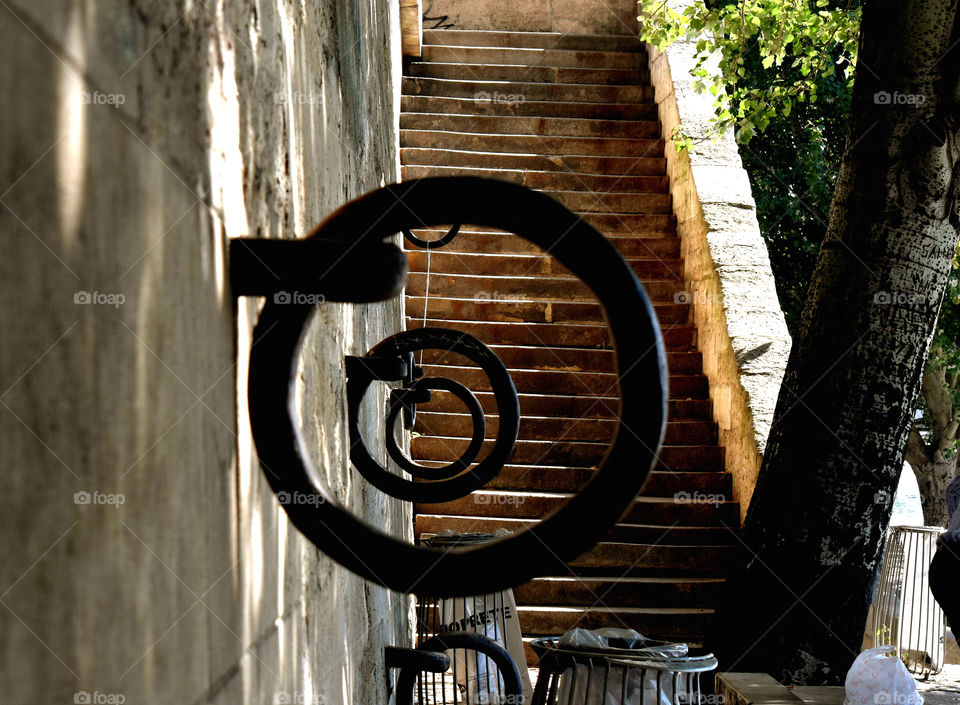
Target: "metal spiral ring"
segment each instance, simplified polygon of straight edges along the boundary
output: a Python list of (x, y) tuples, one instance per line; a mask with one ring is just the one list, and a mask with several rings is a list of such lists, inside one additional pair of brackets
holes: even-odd
[(447, 391), (453, 394), (465, 404), (472, 418), (473, 428), (470, 444), (457, 460), (447, 465), (433, 468), (422, 466), (409, 459), (400, 449), (392, 432), (395, 422), (401, 411), (407, 408), (401, 401), (395, 390), (391, 397), (386, 423), (386, 447), (389, 455), (400, 467), (415, 477), (428, 480), (446, 479), (456, 476), (468, 468), (480, 453), (485, 439), (486, 420), (480, 403), (469, 389), (457, 381), (447, 378), (425, 377), (414, 381), (408, 388), (412, 392), (427, 390)]
[[(354, 365), (352, 374), (348, 369), (348, 416), (352, 463), (367, 480), (391, 496), (413, 502), (437, 503), (460, 498), (481, 487), (494, 478), (507, 461), (518, 434), (520, 414), (516, 391), (508, 370), (496, 355), (478, 339), (462, 331), (433, 327), (408, 330), (385, 339)], [(376, 378), (374, 366), (361, 364), (370, 358), (383, 365), (383, 361), (405, 360), (411, 351), (434, 349), (463, 355), (478, 365), (489, 378), (499, 414), (499, 426), (494, 446), (490, 453), (471, 470), (466, 470), (482, 446), (486, 423), (478, 432), (477, 416), (484, 417), (479, 403), (469, 390), (450, 380), (439, 378), (421, 378), (412, 383), (411, 390), (421, 390), (451, 381), (447, 391), (455, 391), (459, 386), (467, 394), (462, 398), (469, 407), (473, 404), (474, 432), (470, 449), (463, 457), (435, 473), (430, 469), (414, 464), (403, 456), (392, 437), (393, 420), (402, 405), (395, 400), (392, 413), (387, 422), (388, 451), (392, 442), (406, 469), (413, 467), (411, 474), (424, 480), (412, 481), (387, 471), (371, 454), (365, 444), (359, 426), (359, 412), (363, 397), (371, 382)], [(467, 457), (475, 446), (473, 458)]]
[(312, 235), (349, 243), (354, 247), (375, 247), (405, 228), (456, 222), (495, 228), (517, 234), (550, 253), (593, 291), (606, 315), (613, 346), (621, 404), (618, 428), (613, 443), (591, 479), (577, 494), (535, 526), (499, 540), (473, 548), (441, 550), (414, 546), (384, 533), (338, 505), (325, 489), (314, 484), (310, 456), (298, 428), (295, 383), (301, 336), (315, 307), (266, 301), (254, 331), (250, 355), (248, 390), (251, 428), (263, 471), (274, 492), (307, 493), (316, 501), (284, 503), (283, 507), (295, 527), (329, 556), (359, 575), (394, 590), (446, 597), (491, 593), (555, 571), (557, 561), (569, 561), (594, 546), (629, 508), (648, 477), (663, 438), (667, 401), (667, 367), (662, 336), (651, 304), (637, 278), (615, 247), (591, 226), (550, 197), (515, 184), (472, 177), (447, 177), (415, 180), (380, 188), (348, 204), (330, 216)]

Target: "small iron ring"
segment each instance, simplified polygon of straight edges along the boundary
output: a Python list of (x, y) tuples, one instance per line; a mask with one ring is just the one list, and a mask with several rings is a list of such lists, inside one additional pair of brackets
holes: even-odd
[(408, 241), (417, 246), (426, 249), (434, 249), (442, 247), (451, 242), (458, 233), (460, 228), (460, 224), (454, 224), (451, 228), (444, 236), (436, 240), (425, 240), (413, 234), (411, 230), (407, 229), (402, 230), (403, 235)]
[(447, 479), (458, 475), (469, 467), (480, 453), (485, 439), (486, 423), (482, 407), (472, 392), (464, 385), (454, 380), (440, 377), (424, 377), (414, 381), (407, 389), (411, 391), (431, 390), (446, 391), (453, 394), (465, 404), (472, 418), (473, 430), (470, 444), (457, 460), (444, 466), (431, 468), (420, 465), (408, 458), (398, 446), (393, 430), (397, 418), (405, 406), (392, 394), (386, 422), (386, 447), (389, 455), (400, 467), (414, 477), (429, 480)]

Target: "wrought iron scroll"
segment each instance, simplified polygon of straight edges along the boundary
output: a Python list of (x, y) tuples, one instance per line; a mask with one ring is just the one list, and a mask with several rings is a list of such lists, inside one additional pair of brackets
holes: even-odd
[[(263, 471), (274, 492), (311, 494), (313, 501), (282, 504), (293, 524), (320, 549), (357, 574), (394, 590), (448, 597), (490, 593), (554, 571), (557, 560), (570, 560), (592, 547), (629, 508), (655, 462), (665, 428), (667, 379), (665, 351), (653, 308), (637, 278), (613, 245), (583, 220), (546, 195), (514, 184), (468, 176), (421, 179), (383, 187), (341, 207), (303, 241), (239, 240), (231, 244), (231, 278), (235, 295), (267, 296), (252, 337), (248, 385), (251, 428)], [(401, 292), (407, 265), (400, 249), (385, 241), (400, 232), (451, 223), (469, 224), (516, 233), (552, 255), (592, 290), (605, 312), (613, 344), (621, 405), (619, 428), (594, 477), (576, 495), (534, 527), (475, 548), (442, 550), (411, 545), (380, 532), (337, 504), (324, 488), (313, 483), (310, 457), (297, 426), (293, 391), (301, 338), (316, 305), (275, 300), (279, 291), (308, 291), (332, 301), (365, 302), (387, 299)], [(400, 413), (406, 426), (412, 425), (415, 404), (442, 383), (418, 377), (410, 352), (441, 344), (452, 344), (485, 369), (493, 384), (506, 370), (489, 350), (469, 335), (444, 329), (420, 329), (389, 338), (362, 357), (347, 358), (349, 406), (356, 411), (364, 391), (374, 379), (403, 380), (403, 388), (391, 395), (387, 431), (389, 436)], [(370, 454), (361, 444), (354, 444), (353, 462), (368, 481), (401, 499), (439, 501), (469, 493), (493, 477), (507, 458), (466, 470), (470, 453), (432, 475), (428, 469), (407, 470), (419, 480), (412, 482), (365, 463)], [(512, 382), (507, 374), (497, 399), (504, 438), (512, 445), (519, 419)], [(474, 437), (480, 424), (467, 395), (461, 396), (474, 416)], [(351, 434), (359, 430), (351, 412)]]

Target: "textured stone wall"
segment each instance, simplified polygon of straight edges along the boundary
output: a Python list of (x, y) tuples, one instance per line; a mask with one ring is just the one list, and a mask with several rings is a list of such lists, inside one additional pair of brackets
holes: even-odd
[(576, 34), (636, 34), (636, 3), (632, 0), (422, 0), (423, 12), (426, 18), (424, 27), (428, 29), (438, 24), (458, 29), (554, 32)]
[[(409, 600), (365, 583), (327, 559), (291, 529), (254, 460), (245, 407), (245, 376), (255, 301), (243, 300), (237, 311), (227, 287), (227, 241), (235, 236), (298, 238), (345, 200), (397, 178), (398, 34), (396, 0), (324, 0), (308, 3), (208, 0), (86, 0), (7, 0), (0, 8), (0, 92), (0, 228), (3, 301), (0, 313), (0, 436), (5, 468), (0, 517), (5, 547), (0, 573), (0, 699), (4, 703), (311, 704), (386, 703), (382, 646), (407, 640)], [(318, 319), (301, 368), (302, 421), (324, 480), (343, 504), (395, 535), (410, 535), (410, 513), (366, 486), (348, 469), (341, 355), (364, 350), (401, 326), (401, 302), (365, 306), (327, 305)], [(371, 433), (380, 419), (375, 411), (366, 420)]]
[[(666, 148), (667, 166), (685, 266), (685, 297), (691, 301), (705, 373), (709, 379), (720, 443), (725, 447), (726, 468), (733, 474), (734, 492), (744, 518), (754, 488), (790, 348), (791, 341), (775, 289), (768, 253), (760, 232), (749, 182), (732, 135), (716, 140), (711, 137), (712, 97), (693, 91), (694, 41), (677, 42), (662, 53), (648, 46), (650, 69)], [(678, 153), (671, 142), (671, 133), (680, 123), (696, 145), (692, 154), (685, 150)], [(685, 2), (674, 8), (680, 11)]]

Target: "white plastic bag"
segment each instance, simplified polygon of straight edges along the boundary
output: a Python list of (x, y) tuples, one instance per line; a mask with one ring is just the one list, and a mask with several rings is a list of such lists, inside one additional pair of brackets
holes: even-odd
[[(438, 629), (439, 634), (460, 631), (469, 631), (487, 637), (506, 649), (517, 664), (520, 673), (525, 702), (532, 701), (532, 687), (529, 677), (516, 604), (512, 590), (508, 589), (503, 592), (464, 598), (450, 598), (440, 601), (440, 625)], [(497, 705), (504, 686), (496, 666), (486, 656), (474, 651), (447, 652), (454, 657), (455, 678), (465, 699), (469, 694), (469, 701), (485, 705)]]
[(846, 676), (844, 705), (922, 705), (923, 699), (918, 693), (916, 683), (905, 666), (896, 655), (896, 648), (892, 646), (883, 646), (863, 651), (855, 660)]

